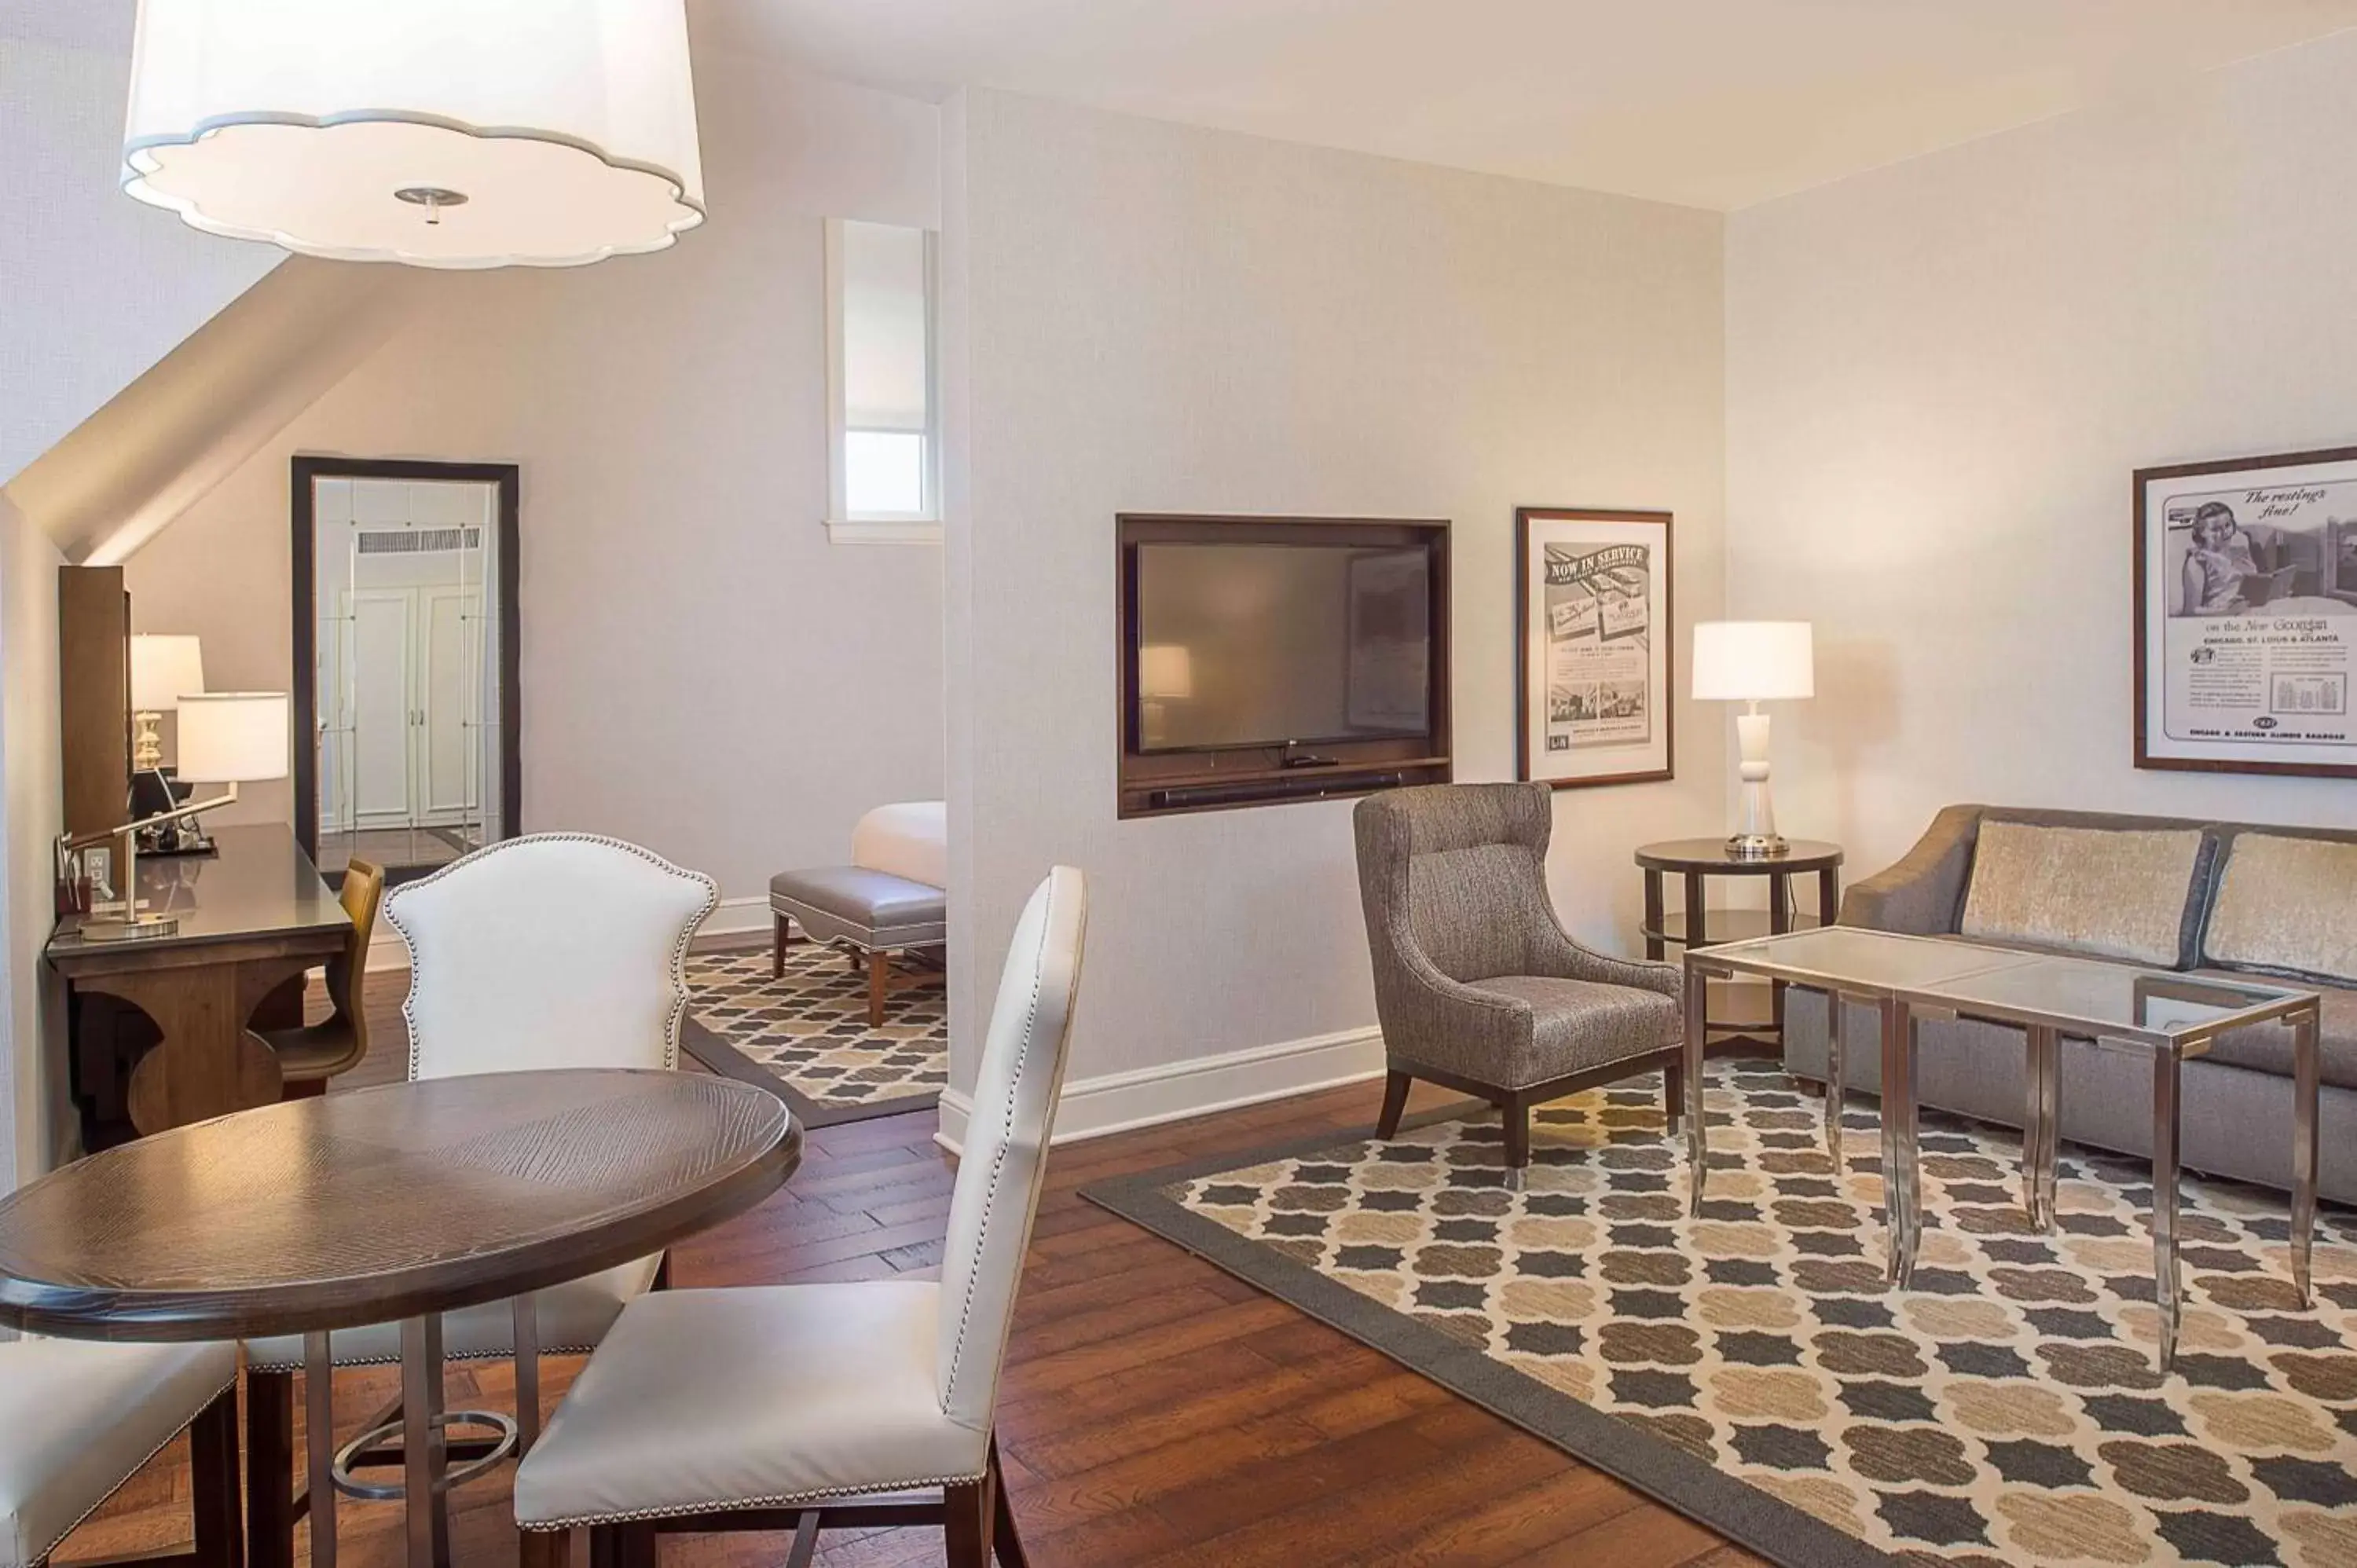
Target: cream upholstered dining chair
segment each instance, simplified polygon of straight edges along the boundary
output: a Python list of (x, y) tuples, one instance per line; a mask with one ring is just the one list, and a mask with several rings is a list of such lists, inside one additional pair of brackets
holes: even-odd
[[(688, 994), (684, 965), (691, 940), (718, 902), (716, 883), (634, 844), (592, 835), (557, 832), (511, 838), (473, 853), (389, 896), (383, 908), (412, 953), (411, 990), (405, 1005), (411, 1079), (554, 1068), (675, 1069)], [(249, 1520), (258, 1568), (289, 1563), (292, 1550), (292, 1376), (304, 1366), (301, 1336), (248, 1341), (248, 1452), (264, 1456), (251, 1466)], [(534, 1294), (537, 1348), (542, 1353), (585, 1353), (599, 1341), (628, 1302), (654, 1285), (663, 1260), (655, 1256)], [(498, 1301), (446, 1315), (445, 1359), (504, 1359), (516, 1350), (512, 1305)], [(333, 1335), (330, 1350), (338, 1367), (399, 1362), (399, 1325), (390, 1323)]]
[(235, 1400), (236, 1354), (230, 1344), (122, 1344), (27, 1338), (0, 1345), (0, 1568), (38, 1568), (70, 1531), (182, 1430), (191, 1430), (190, 1477), (197, 1568), (242, 1568)]
[(952, 1568), (987, 1568), (994, 1546), (1006, 1568), (1024, 1563), (1013, 1515), (1002, 1490), (993, 1423), (997, 1386), (1063, 1075), (1086, 917), (1082, 873), (1059, 865), (1031, 897), (1013, 937), (986, 1037), (952, 1204), (941, 1279), (674, 1291), (633, 1301), (576, 1380), (515, 1478), (514, 1506), (527, 1568), (562, 1568), (573, 1526), (592, 1528), (594, 1562), (651, 1568), (657, 1530), (794, 1530), (790, 1568), (809, 1563), (820, 1529), (843, 1524), (942, 1522)]

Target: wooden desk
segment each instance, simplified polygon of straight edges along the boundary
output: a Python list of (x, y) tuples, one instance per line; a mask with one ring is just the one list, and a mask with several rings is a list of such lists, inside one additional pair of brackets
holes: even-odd
[(115, 942), (84, 941), (77, 917), (61, 921), (45, 953), (75, 991), (117, 997), (146, 1014), (161, 1033), (161, 1043), (141, 1058), (132, 1075), (128, 1097), (131, 1122), (143, 1135), (277, 1101), (283, 1084), (275, 1054), (246, 1034), (247, 1025), (264, 995), (344, 950), (351, 921), (287, 828), (273, 825), (218, 828), (215, 855), (141, 859), (137, 896), (146, 907), (180, 917), (171, 936)]

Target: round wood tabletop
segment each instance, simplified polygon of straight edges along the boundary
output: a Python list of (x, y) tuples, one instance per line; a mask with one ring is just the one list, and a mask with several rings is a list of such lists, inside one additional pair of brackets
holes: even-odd
[(0, 1324), (68, 1337), (160, 1341), (230, 1338), (354, 1326), (447, 1311), (573, 1280), (648, 1255), (754, 1206), (782, 1186), (801, 1161), (802, 1133), (779, 1100), (760, 1089), (718, 1078), (661, 1070), (553, 1069), (394, 1083), (242, 1112), (128, 1143), (51, 1173), (0, 1200)]
[(1727, 838), (1683, 838), (1643, 844), (1635, 853), (1636, 865), (1644, 869), (1674, 872), (1702, 871), (1715, 875), (1765, 875), (1813, 872), (1840, 866), (1844, 852), (1838, 844), (1818, 841), (1792, 840), (1785, 854), (1773, 856), (1738, 856), (1730, 851)]

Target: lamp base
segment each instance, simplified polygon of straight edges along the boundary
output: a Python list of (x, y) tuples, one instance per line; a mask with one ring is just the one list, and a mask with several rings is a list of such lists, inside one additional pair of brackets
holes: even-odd
[(140, 940), (169, 936), (177, 933), (178, 918), (175, 914), (144, 913), (134, 915), (104, 916), (85, 919), (78, 929), (82, 940), (94, 942), (113, 942)]
[(1778, 834), (1743, 833), (1732, 834), (1726, 842), (1729, 858), (1749, 860), (1779, 858), (1789, 854), (1789, 842)]

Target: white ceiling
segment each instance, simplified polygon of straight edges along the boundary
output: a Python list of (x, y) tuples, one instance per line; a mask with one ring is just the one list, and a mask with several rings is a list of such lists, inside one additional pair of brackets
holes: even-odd
[(1155, 117), (1705, 207), (1735, 209), (2060, 113), (2126, 91), (2165, 91), (2170, 80), (2357, 25), (2357, 0), (690, 0), (696, 45), (786, 56), (830, 75), (932, 96), (972, 83)]

